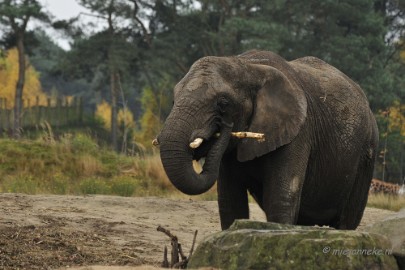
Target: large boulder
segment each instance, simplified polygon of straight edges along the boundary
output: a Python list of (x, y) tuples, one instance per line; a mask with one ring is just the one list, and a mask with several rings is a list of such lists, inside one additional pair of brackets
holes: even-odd
[(188, 268), (213, 267), (224, 269), (399, 269), (395, 259), (391, 254), (391, 246), (389, 241), (381, 235), (366, 232), (350, 231), (340, 231), (326, 228), (286, 225), (245, 220), (238, 220), (227, 230), (211, 235), (199, 244), (189, 263)]
[(370, 226), (364, 228), (365, 231), (386, 236), (391, 242), (393, 251), (393, 254), (396, 258), (400, 269), (405, 269), (405, 209), (403, 209), (395, 215), (390, 216), (384, 220), (376, 223)]

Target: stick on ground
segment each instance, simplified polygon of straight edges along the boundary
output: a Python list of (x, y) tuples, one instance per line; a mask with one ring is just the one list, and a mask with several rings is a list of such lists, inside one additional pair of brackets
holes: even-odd
[[(173, 235), (170, 231), (160, 226), (158, 226), (157, 230), (167, 235), (171, 240), (172, 251), (171, 254), (171, 261), (169, 264), (167, 257), (167, 248), (165, 245), (164, 252), (164, 257), (163, 261), (161, 265), (164, 268), (170, 268), (183, 269), (187, 268), (187, 265), (194, 250), (194, 248), (198, 231), (197, 230), (195, 231), (192, 246), (190, 250), (189, 255), (188, 257), (184, 255), (180, 242), (179, 244), (177, 236)], [(180, 256), (182, 258), (179, 258), (179, 254)]]

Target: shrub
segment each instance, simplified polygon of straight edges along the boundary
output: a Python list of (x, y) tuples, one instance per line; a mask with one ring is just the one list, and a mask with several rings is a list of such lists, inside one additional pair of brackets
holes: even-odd
[(111, 189), (112, 193), (121, 196), (129, 197), (132, 196), (139, 185), (139, 181), (135, 179), (126, 177), (124, 178), (119, 178), (114, 180), (111, 185)]
[(110, 193), (110, 189), (109, 187), (104, 180), (96, 178), (91, 178), (83, 180), (79, 185), (80, 191), (83, 194), (108, 194)]
[(45, 189), (49, 192), (53, 194), (62, 195), (69, 193), (69, 186), (72, 184), (70, 184), (68, 179), (62, 176), (57, 175), (48, 183), (46, 183), (46, 185)]
[(37, 192), (38, 186), (38, 182), (35, 181), (32, 177), (28, 176), (20, 176), (13, 178), (9, 178), (4, 181), (2, 187), (3, 185), (3, 191), (13, 193), (17, 193), (36, 194)]
[(97, 143), (89, 136), (85, 134), (79, 133), (74, 136), (71, 142), (72, 150), (75, 152), (83, 152), (91, 154), (97, 153), (99, 151), (99, 147)]

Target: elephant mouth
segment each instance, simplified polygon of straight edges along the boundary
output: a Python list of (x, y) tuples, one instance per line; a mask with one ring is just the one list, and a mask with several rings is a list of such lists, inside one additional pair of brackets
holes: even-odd
[[(200, 173), (204, 172), (205, 163), (211, 159), (212, 155), (215, 151), (212, 151), (215, 147), (219, 140), (222, 134), (221, 133), (223, 126), (230, 128), (232, 129), (233, 123), (228, 123), (217, 117), (207, 128), (194, 131), (191, 137), (190, 146), (194, 168), (195, 172)], [(200, 140), (201, 141), (196, 143), (196, 140)]]
[(193, 160), (198, 161), (199, 161), (207, 156), (210, 150), (215, 143), (215, 141), (218, 139), (214, 136), (207, 140), (204, 140), (198, 148), (194, 149), (193, 148), (192, 154)]
[(216, 139), (215, 140), (214, 138), (207, 141), (204, 141), (197, 149), (193, 150), (192, 154), (193, 166), (194, 170), (197, 174), (201, 174), (203, 171), (204, 166), (206, 161), (206, 158), (209, 154), (209, 152), (214, 144)]
[[(219, 137), (221, 126), (221, 121), (217, 120), (208, 127), (210, 128), (202, 129), (198, 130), (193, 133), (190, 140), (190, 147), (192, 151), (192, 159), (198, 162), (199, 161), (207, 156), (209, 152), (212, 148)], [(195, 145), (196, 140), (201, 140), (196, 144)], [(195, 144), (193, 147), (193, 143)]]
[[(184, 145), (184, 137), (178, 139), (167, 131), (171, 129), (164, 129), (157, 140), (161, 142), (160, 149), (161, 158), (163, 166), (171, 182), (182, 192), (191, 195), (203, 194), (213, 186), (218, 177), (220, 164), (222, 156), (228, 145), (230, 139), (233, 123), (229, 124), (225, 123), (220, 123), (220, 125), (211, 125), (202, 129), (194, 130), (190, 136), (185, 135), (188, 137), (188, 145)], [(192, 160), (205, 161), (203, 167)], [(220, 133), (218, 137), (215, 134)]]

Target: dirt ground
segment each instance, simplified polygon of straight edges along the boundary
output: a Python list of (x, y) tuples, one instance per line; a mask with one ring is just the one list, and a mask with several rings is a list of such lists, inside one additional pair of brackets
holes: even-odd
[[(162, 260), (164, 246), (170, 246), (170, 239), (162, 233), (156, 230), (159, 224), (177, 235), (187, 255), (191, 245), (194, 231), (198, 230), (197, 243), (210, 234), (220, 230), (217, 202), (209, 201), (177, 200), (153, 197), (131, 198), (108, 196), (67, 196), (45, 195), (0, 194), (0, 269), (64, 269), (80, 267), (80, 269), (119, 269), (107, 266), (127, 266), (132, 268), (119, 268), (123, 269), (133, 269), (132, 267), (142, 265), (159, 266)], [(384, 218), (393, 212), (369, 208), (366, 211), (360, 227), (373, 223)], [(265, 221), (264, 215), (256, 204), (251, 204), (251, 219)]]

